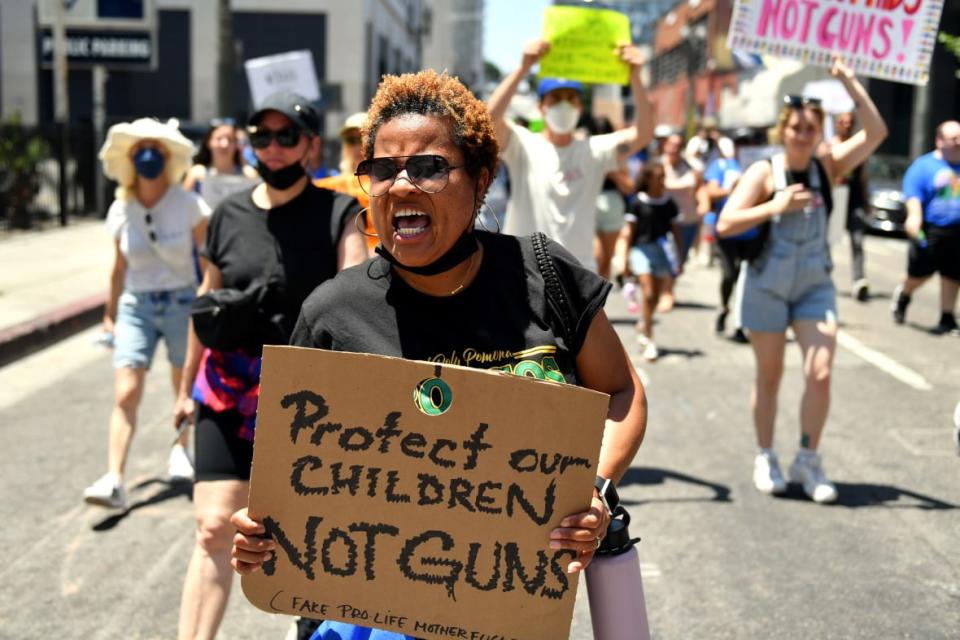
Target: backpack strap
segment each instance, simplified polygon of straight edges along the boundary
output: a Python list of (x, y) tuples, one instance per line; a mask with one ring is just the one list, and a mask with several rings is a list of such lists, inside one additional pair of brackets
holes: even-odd
[(570, 310), (569, 299), (565, 292), (562, 282), (552, 257), (546, 247), (547, 238), (543, 233), (538, 231), (531, 235), (531, 240), (539, 269), (545, 284), (546, 301), (560, 325), (562, 336), (568, 348), (573, 344), (574, 334), (574, 325)]

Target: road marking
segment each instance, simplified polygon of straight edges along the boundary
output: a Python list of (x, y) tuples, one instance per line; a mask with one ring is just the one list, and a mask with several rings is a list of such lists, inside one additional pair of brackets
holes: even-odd
[(658, 565), (654, 563), (640, 562), (641, 576), (645, 579), (659, 578), (663, 575)]
[(838, 331), (837, 340), (840, 345), (874, 366), (907, 385), (921, 391), (930, 391), (934, 388), (923, 376), (880, 352), (866, 346), (855, 338), (843, 331)]
[(955, 457), (954, 449), (948, 445), (948, 430), (944, 428), (911, 429), (905, 432), (916, 438), (918, 436), (929, 440), (934, 443), (931, 447), (919, 447), (900, 429), (888, 429), (890, 436), (914, 456), (937, 457)]

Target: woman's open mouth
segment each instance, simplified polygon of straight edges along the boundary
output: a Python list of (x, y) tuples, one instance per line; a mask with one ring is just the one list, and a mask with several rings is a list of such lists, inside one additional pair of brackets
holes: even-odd
[(393, 221), (395, 232), (395, 239), (402, 241), (416, 239), (420, 237), (426, 233), (431, 225), (430, 217), (425, 212), (409, 209), (405, 209), (399, 211), (394, 214)]

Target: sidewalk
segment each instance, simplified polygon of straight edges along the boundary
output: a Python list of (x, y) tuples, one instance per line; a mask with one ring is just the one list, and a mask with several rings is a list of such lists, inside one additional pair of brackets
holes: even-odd
[(0, 236), (0, 367), (98, 322), (102, 317), (113, 250), (109, 237), (102, 220), (73, 219), (68, 227), (37, 231), (18, 232)]

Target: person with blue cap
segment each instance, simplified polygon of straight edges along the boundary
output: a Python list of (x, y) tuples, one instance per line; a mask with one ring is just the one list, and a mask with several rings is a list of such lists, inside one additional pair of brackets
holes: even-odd
[(648, 144), (653, 136), (653, 110), (640, 76), (643, 60), (638, 48), (629, 43), (618, 48), (619, 57), (630, 66), (629, 80), (635, 107), (634, 122), (629, 126), (613, 133), (582, 138), (573, 134), (583, 111), (583, 85), (578, 81), (561, 78), (543, 78), (538, 85), (539, 106), (545, 121), (543, 133), (536, 134), (511, 122), (505, 117), (510, 103), (520, 83), (550, 47), (547, 41), (540, 39), (528, 42), (524, 47), (521, 64), (503, 80), (489, 99), (488, 106), (501, 148), (501, 158), (509, 169), (511, 190), (506, 213), (505, 234), (527, 235), (540, 230), (560, 243), (587, 267), (596, 270), (593, 245), (597, 219), (596, 201), (607, 173), (617, 170), (630, 155)]

